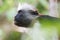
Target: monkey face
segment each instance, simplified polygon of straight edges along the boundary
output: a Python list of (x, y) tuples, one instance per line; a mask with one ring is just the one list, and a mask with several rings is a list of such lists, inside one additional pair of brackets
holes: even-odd
[(14, 22), (15, 20), (15, 25), (23, 27), (29, 27), (32, 22), (32, 20), (33, 20), (37, 17), (35, 16), (39, 16), (38, 15), (37, 11), (30, 10), (26, 10), (22, 9), (23, 10), (19, 10), (17, 15), (15, 17)]

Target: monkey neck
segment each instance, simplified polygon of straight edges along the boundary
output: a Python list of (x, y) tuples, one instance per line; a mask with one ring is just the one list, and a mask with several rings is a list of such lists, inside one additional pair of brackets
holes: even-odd
[(40, 24), (38, 19), (38, 15), (35, 19), (33, 19), (30, 25), (30, 27), (33, 27), (37, 25), (38, 24)]
[(35, 28), (36, 27), (40, 27), (40, 23), (38, 19), (37, 18), (33, 20), (30, 26), (30, 27)]
[(34, 28), (40, 28), (41, 26), (39, 22), (40, 21), (36, 21), (33, 25)]

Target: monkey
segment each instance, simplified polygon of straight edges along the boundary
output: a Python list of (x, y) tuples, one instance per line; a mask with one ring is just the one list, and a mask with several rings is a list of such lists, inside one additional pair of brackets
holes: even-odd
[(15, 21), (16, 23), (15, 24), (19, 26), (26, 27), (28, 27), (31, 23), (34, 18), (38, 16), (38, 15), (37, 11), (27, 10), (21, 9), (23, 10), (19, 10), (17, 15), (15, 17)]
[[(15, 25), (17, 25), (17, 26), (27, 27), (30, 26), (30, 24), (31, 24), (32, 20), (34, 20), (38, 16), (38, 12), (36, 10), (33, 10), (33, 8), (31, 8), (31, 6), (26, 4), (24, 4), (24, 6), (22, 6), (22, 9), (20, 9), (18, 8), (18, 12), (17, 12), (17, 15), (15, 17), (14, 21), (15, 21)], [(25, 7), (26, 6), (26, 7)], [(28, 7), (27, 7), (28, 6)], [(32, 9), (32, 10), (31, 9)]]
[[(18, 7), (19, 10), (17, 12), (17, 16), (16, 14), (14, 21), (16, 22), (14, 24), (19, 27), (21, 27), (30, 28), (32, 25), (32, 28), (37, 21), (38, 21), (38, 22), (41, 26), (41, 28), (46, 28), (44, 29), (49, 28), (56, 28), (56, 29), (58, 33), (58, 34), (56, 35), (60, 35), (59, 28), (60, 30), (60, 18), (53, 17), (48, 15), (43, 15), (39, 14), (39, 13), (36, 9), (31, 6), (30, 5), (26, 6), (25, 5), (28, 5), (26, 4), (23, 6), (21, 6), (23, 7), (19, 9)], [(53, 31), (53, 30), (52, 29), (52, 31)], [(60, 36), (58, 36), (58, 37), (59, 37)]]
[[(59, 20), (60, 23), (60, 18), (52, 17), (48, 15), (40, 15), (37, 10), (34, 9), (33, 11), (31, 7), (31, 10), (28, 6), (27, 8), (25, 7), (23, 8), (22, 6), (22, 9), (18, 10), (17, 15), (15, 17), (14, 22), (15, 20), (15, 25), (23, 27), (29, 27), (31, 24), (33, 20), (37, 19), (41, 21), (42, 23), (42, 20), (46, 20), (45, 24), (47, 21), (47, 20), (49, 21), (53, 21), (51, 22), (53, 23), (58, 23)], [(59, 24), (57, 24), (57, 25), (58, 25)]]

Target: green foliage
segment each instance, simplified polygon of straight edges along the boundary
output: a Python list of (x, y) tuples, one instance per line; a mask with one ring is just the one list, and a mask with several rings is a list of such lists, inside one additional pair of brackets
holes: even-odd
[(7, 18), (7, 19), (10, 23), (11, 22), (13, 21), (15, 16), (17, 12), (16, 8), (15, 7), (10, 9), (6, 12)]
[(43, 7), (45, 6), (41, 6), (43, 5), (39, 3), (37, 4), (37, 8), (40, 14), (41, 13), (44, 11), (48, 11)]
[(48, 14), (48, 7), (49, 9), (47, 0), (38, 0), (38, 2), (36, 6), (37, 10), (38, 8), (39, 13), (44, 14)]
[(7, 38), (4, 39), (6, 40), (21, 40), (21, 35), (23, 35), (19, 32), (13, 31), (10, 33), (9, 34), (7, 37)]
[(13, 5), (14, 7), (14, 1), (12, 0), (8, 1), (10, 0), (3, 0), (3, 2), (2, 0), (3, 4), (4, 5), (0, 6), (0, 14), (6, 11), (12, 7)]
[(43, 26), (47, 27), (51, 26), (52, 28), (52, 26), (57, 27), (59, 28), (60, 24), (60, 18), (57, 18), (49, 16), (45, 16), (43, 15), (42, 17), (38, 18), (40, 22)]

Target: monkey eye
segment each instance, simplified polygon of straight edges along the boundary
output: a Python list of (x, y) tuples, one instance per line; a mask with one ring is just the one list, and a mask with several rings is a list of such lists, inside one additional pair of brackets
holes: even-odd
[(22, 12), (22, 10), (19, 10), (18, 13)]
[(32, 11), (31, 14), (34, 15), (38, 15), (38, 12), (36, 11)]

